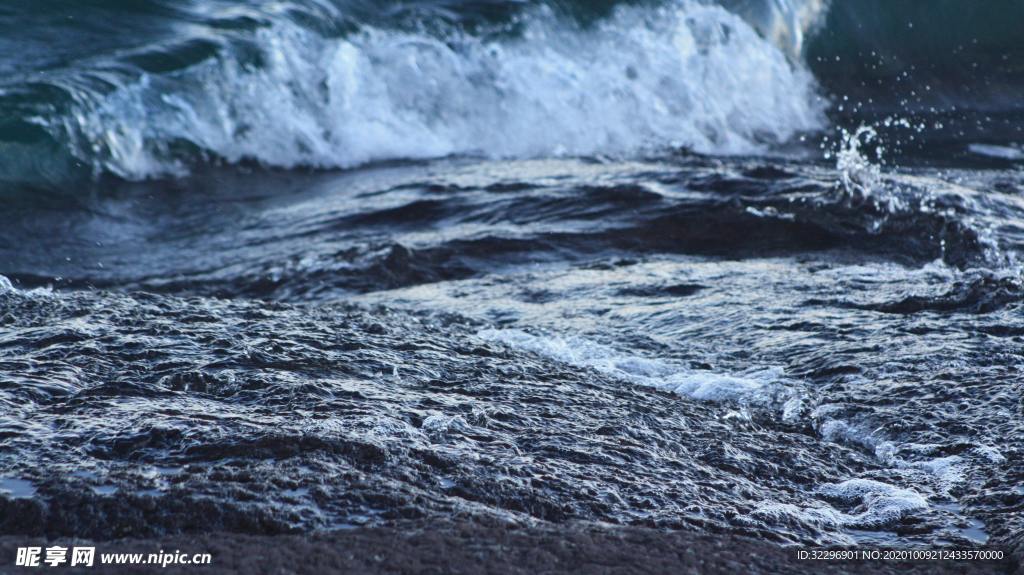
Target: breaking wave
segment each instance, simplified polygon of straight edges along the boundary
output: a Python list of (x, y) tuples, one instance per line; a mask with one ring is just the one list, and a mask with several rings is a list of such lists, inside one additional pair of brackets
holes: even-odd
[[(12, 161), (0, 166), (0, 177), (7, 180), (52, 180), (87, 171), (133, 179), (182, 174), (201, 161), (252, 162), (275, 167), (347, 168), (374, 161), (467, 155), (499, 158), (636, 154), (676, 147), (717, 154), (753, 153), (823, 125), (823, 104), (810, 73), (736, 14), (718, 6), (684, 0), (655, 7), (619, 6), (594, 23), (581, 23), (545, 5), (528, 10), (498, 32), (469, 32), (462, 27), (436, 26), (410, 30), (363, 24), (340, 36), (325, 35), (287, 15), (277, 15), (252, 30), (217, 39), (213, 55), (169, 72), (134, 69), (124, 62), (68, 72), (63, 79), (13, 87), (0, 94), (0, 107), (11, 104), (11, 97), (53, 99), (18, 118), (23, 132), (44, 130), (46, 137), (14, 139), (0, 130), (0, 144)], [(161, 48), (158, 58), (182, 60), (181, 46)]]

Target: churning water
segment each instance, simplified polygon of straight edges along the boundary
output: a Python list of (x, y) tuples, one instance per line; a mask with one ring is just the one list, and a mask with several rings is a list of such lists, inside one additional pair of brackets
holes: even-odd
[[(1021, 546), (1024, 455), (1024, 283), (1018, 258), (1024, 239), (1024, 183), (1018, 102), (1001, 96), (1024, 85), (1019, 65), (1023, 45), (979, 4), (947, 18), (948, 2), (934, 2), (930, 21), (901, 4), (751, 1), (551, 2), (437, 0), (432, 2), (79, 0), (75, 2), (7, 2), (0, 10), (0, 320), (0, 533), (109, 537), (220, 530), (267, 533), (337, 528), (433, 517), (587, 520), (751, 535), (779, 542)], [(924, 64), (924, 49), (977, 65), (975, 72)]]

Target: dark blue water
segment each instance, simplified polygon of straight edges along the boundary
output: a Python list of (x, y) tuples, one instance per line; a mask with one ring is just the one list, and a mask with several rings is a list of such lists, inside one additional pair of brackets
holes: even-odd
[(784, 543), (873, 543), (936, 546), (1021, 545), (1024, 288), (1018, 256), (1024, 243), (1024, 138), (1020, 137), (1021, 42), (1012, 25), (1020, 3), (930, 4), (928, 13), (904, 3), (730, 1), (726, 2), (121, 2), (7, 2), (0, 10), (0, 201), (0, 491), (0, 533), (102, 538), (225, 530), (255, 533), (308, 532), (423, 518), (564, 522), (579, 520), (748, 535)]

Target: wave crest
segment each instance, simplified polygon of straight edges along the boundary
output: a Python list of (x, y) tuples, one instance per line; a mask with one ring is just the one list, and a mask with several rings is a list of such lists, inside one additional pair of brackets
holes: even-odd
[(254, 32), (245, 47), (229, 43), (217, 57), (172, 74), (146, 75), (107, 94), (78, 98), (71, 112), (38, 120), (96, 173), (109, 172), (128, 179), (180, 174), (202, 157), (230, 162), (253, 161), (276, 167), (344, 168), (381, 160), (470, 155), (505, 158), (569, 155), (632, 154), (680, 146), (704, 153), (752, 153), (824, 124), (823, 107), (811, 75), (737, 16), (720, 7), (685, 1), (657, 8), (621, 7), (606, 19), (589, 26), (569, 22), (543, 7), (523, 17), (520, 35), (498, 39), (453, 32), (442, 35), (367, 27), (345, 38), (325, 38), (284, 18)]

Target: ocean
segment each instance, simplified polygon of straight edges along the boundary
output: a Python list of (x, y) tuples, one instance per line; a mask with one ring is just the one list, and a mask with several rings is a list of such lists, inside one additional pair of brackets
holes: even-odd
[(0, 14), (0, 535), (100, 540), (192, 534), (311, 534), (436, 520), (558, 526), (576, 522), (748, 537), (781, 545), (1024, 550), (1024, 273), (1024, 43), (1022, 2), (839, 0), (387, 0), (6, 0)]

